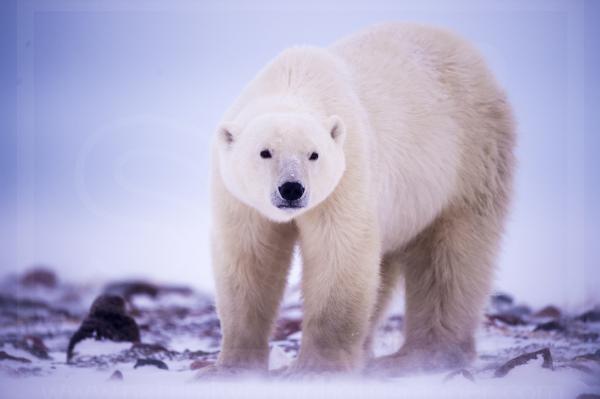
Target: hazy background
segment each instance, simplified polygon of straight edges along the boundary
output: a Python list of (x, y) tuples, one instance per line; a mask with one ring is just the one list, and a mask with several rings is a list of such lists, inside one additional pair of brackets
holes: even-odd
[(537, 306), (549, 302), (572, 307), (599, 299), (600, 175), (598, 117), (600, 10), (598, 1), (506, 1), (500, 2), (436, 1), (313, 1), (291, 2), (265, 1), (240, 2), (222, 1), (13, 1), (2, 1), (0, 20), (0, 267), (3, 272), (15, 272), (39, 261), (54, 266), (62, 277), (77, 280), (139, 276), (182, 282), (212, 290), (209, 250), (208, 151), (210, 137), (223, 112), (259, 68), (285, 48), (297, 44), (327, 45), (339, 38), (374, 23), (393, 20), (419, 22), (449, 27), (468, 38), (482, 51), (513, 104), (519, 126), (517, 194), (500, 261), (497, 287)]

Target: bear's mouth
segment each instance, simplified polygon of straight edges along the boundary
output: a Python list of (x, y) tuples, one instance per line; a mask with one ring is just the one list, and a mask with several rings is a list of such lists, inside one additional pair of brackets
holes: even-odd
[(289, 201), (287, 202), (282, 203), (275, 205), (280, 209), (296, 209), (303, 208), (305, 204), (301, 204), (300, 201)]

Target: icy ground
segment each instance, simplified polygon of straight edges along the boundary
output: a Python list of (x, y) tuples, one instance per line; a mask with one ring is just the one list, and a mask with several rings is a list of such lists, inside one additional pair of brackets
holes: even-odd
[[(538, 310), (516, 304), (510, 296), (502, 294), (493, 295), (478, 337), (478, 360), (467, 369), (437, 374), (381, 379), (354, 377), (305, 381), (283, 381), (277, 378), (210, 381), (195, 379), (196, 370), (214, 361), (219, 347), (219, 325), (211, 298), (188, 288), (138, 281), (114, 282), (104, 286), (68, 284), (60, 281), (51, 270), (34, 269), (21, 276), (6, 276), (0, 286), (0, 398), (175, 397), (255, 397), (265, 398), (336, 397), (350, 398), (413, 397), (589, 398), (600, 394), (600, 308), (583, 309), (577, 314), (566, 314), (553, 305)], [(287, 296), (271, 341), (270, 369), (274, 370), (288, 365), (296, 355), (301, 338), (301, 307), (297, 292), (291, 291)], [(392, 314), (382, 326), (377, 340), (376, 355), (392, 353), (401, 343), (402, 315)], [(67, 355), (70, 339), (72, 343), (72, 357), (67, 363)], [(101, 294), (112, 295), (101, 297), (90, 310), (91, 303)]]

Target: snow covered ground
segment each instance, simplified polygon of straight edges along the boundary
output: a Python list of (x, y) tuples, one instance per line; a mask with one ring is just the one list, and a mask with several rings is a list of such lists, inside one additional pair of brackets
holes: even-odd
[[(516, 302), (508, 295), (500, 294), (492, 298), (478, 337), (479, 358), (467, 369), (435, 374), (382, 379), (359, 376), (290, 381), (275, 377), (227, 380), (197, 380), (197, 369), (214, 361), (219, 347), (219, 325), (211, 298), (186, 287), (135, 281), (114, 282), (103, 286), (70, 284), (59, 281), (51, 271), (39, 269), (20, 276), (6, 276), (0, 287), (0, 398), (173, 397), (254, 397), (267, 398), (334, 397), (355, 398), (404, 397), (575, 398), (583, 394), (600, 394), (600, 309), (583, 309), (576, 314), (567, 314), (552, 306), (537, 310)], [(297, 352), (301, 339), (301, 304), (297, 290), (289, 290), (271, 340), (270, 369), (275, 370), (290, 364)], [(392, 353), (402, 342), (402, 315), (393, 312), (380, 329), (376, 350), (377, 355)], [(82, 323), (89, 328), (88, 338), (73, 341), (73, 355), (67, 363), (68, 342)], [(100, 294), (116, 295), (125, 300), (112, 301), (100, 298), (90, 310), (93, 300)], [(137, 342), (117, 342), (108, 339), (96, 340), (100, 336), (115, 337), (120, 334), (120, 339), (130, 339)]]

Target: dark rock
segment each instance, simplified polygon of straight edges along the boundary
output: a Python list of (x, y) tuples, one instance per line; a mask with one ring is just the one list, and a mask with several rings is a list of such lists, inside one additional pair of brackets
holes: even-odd
[(50, 356), (48, 354), (48, 349), (40, 337), (31, 335), (26, 335), (22, 339), (15, 342), (13, 344), (16, 348), (22, 349), (28, 352), (34, 356), (41, 359), (50, 359)]
[(187, 296), (191, 295), (195, 292), (190, 287), (184, 286), (168, 285), (170, 286), (160, 286), (159, 289), (159, 293), (162, 294), (175, 293), (180, 295)]
[[(55, 375), (66, 367), (63, 363), (39, 360), (46, 355), (65, 351), (65, 345), (80, 322), (86, 339), (108, 336), (118, 336), (113, 325), (115, 319), (138, 324), (138, 333), (122, 339), (129, 341), (117, 349), (107, 347), (107, 352), (87, 356), (75, 336), (70, 350), (71, 366), (99, 371), (101, 381), (113, 376), (118, 380), (135, 365), (166, 369), (177, 364), (188, 370), (212, 369), (216, 363), (221, 335), (218, 321), (211, 297), (194, 292), (190, 298), (182, 298), (188, 292), (157, 282), (148, 284), (143, 281), (108, 285), (106, 290), (121, 293), (133, 301), (129, 303), (123, 298), (114, 303), (97, 300), (91, 309), (84, 307), (96, 285), (68, 285), (59, 281), (52, 291), (36, 287), (30, 290), (20, 283), (20, 276), (10, 278), (0, 290), (0, 348), (11, 354), (1, 355), (5, 359), (12, 355), (28, 357), (20, 361), (8, 360), (0, 361), (2, 371), (12, 372), (19, 368), (27, 376), (36, 365), (39, 375)], [(568, 372), (597, 373), (600, 361), (595, 353), (598, 341), (587, 344), (581, 340), (598, 340), (598, 325), (575, 320), (579, 313), (572, 315), (553, 307), (535, 308), (535, 314), (508, 295), (501, 295), (496, 298), (499, 308), (491, 308), (489, 319), (496, 326), (488, 330), (491, 335), (504, 337), (511, 347), (496, 349), (482, 355), (476, 369), (456, 370), (445, 378), (454, 382), (474, 377), (486, 378), (505, 362), (520, 354), (540, 349), (539, 342), (541, 337), (551, 345), (555, 368), (563, 367)], [(294, 296), (293, 303), (281, 308), (281, 316), (274, 330), (273, 338), (279, 340), (276, 345), (290, 357), (297, 356), (300, 343), (297, 334), (301, 327), (301, 304)], [(392, 330), (394, 337), (398, 335), (404, 321), (401, 315), (395, 314), (383, 322), (379, 333)], [(548, 333), (532, 331), (557, 331), (560, 324), (565, 328), (563, 333)], [(180, 342), (190, 342), (178, 351), (171, 349)], [(163, 300), (163, 293), (170, 293), (174, 300)], [(537, 360), (528, 363), (541, 364), (543, 355), (537, 355)], [(498, 375), (512, 372), (507, 365)], [(96, 328), (101, 330), (108, 324), (105, 329), (113, 333), (97, 333)], [(132, 319), (135, 304), (139, 317)], [(36, 333), (35, 337), (24, 336), (32, 331)], [(140, 336), (139, 330), (143, 325), (145, 329)], [(157, 300), (145, 300), (154, 296)], [(160, 372), (152, 368), (146, 371)], [(207, 351), (194, 350), (201, 347)], [(546, 324), (553, 321), (559, 324)]]
[(110, 295), (101, 295), (92, 304), (90, 312), (70, 340), (67, 352), (67, 363), (72, 358), (75, 345), (85, 339), (94, 337), (96, 340), (107, 339), (119, 342), (140, 342), (140, 336), (139, 329), (134, 319), (127, 315), (125, 311), (125, 303), (122, 297)]
[(208, 337), (217, 339), (221, 337), (220, 326), (220, 321), (216, 318), (209, 319), (204, 321), (201, 326), (201, 330), (200, 328), (196, 333), (200, 336)]
[(598, 394), (581, 394), (577, 396), (576, 399), (600, 399), (600, 395)]
[(519, 305), (511, 308), (506, 312), (504, 313), (508, 313), (521, 317), (527, 316), (531, 314), (531, 308), (525, 305)]
[(153, 298), (155, 298), (159, 295), (164, 294), (174, 293), (186, 296), (193, 294), (193, 290), (191, 288), (183, 286), (159, 285), (143, 280), (132, 280), (128, 281), (120, 281), (111, 283), (105, 286), (104, 290), (104, 294), (117, 295), (122, 297), (129, 303), (134, 296), (143, 295)]
[(158, 352), (169, 352), (169, 350), (163, 346), (159, 344), (151, 344), (139, 342), (135, 342), (132, 346), (131, 350), (137, 353), (146, 355), (150, 355), (154, 354)]
[(191, 363), (190, 368), (191, 370), (195, 370), (203, 368), (211, 365), (215, 363), (207, 360), (195, 360), (195, 361)]
[(597, 308), (590, 310), (579, 316), (577, 319), (582, 321), (585, 322), (600, 322), (600, 308)]
[(121, 371), (119, 370), (115, 370), (111, 375), (109, 378), (110, 381), (122, 381), (123, 379), (123, 375)]
[(593, 342), (597, 341), (600, 337), (600, 334), (595, 332), (588, 332), (584, 333), (580, 332), (576, 332), (572, 334), (573, 337), (585, 342)]
[(135, 364), (134, 367), (135, 368), (146, 366), (153, 366), (159, 368), (159, 369), (168, 370), (168, 367), (163, 361), (155, 359), (138, 359)]
[(497, 377), (503, 377), (507, 374), (514, 368), (518, 366), (526, 364), (530, 361), (538, 358), (538, 356), (542, 356), (543, 360), (542, 368), (554, 369), (552, 356), (549, 348), (545, 348), (534, 352), (523, 354), (517, 357), (510, 360), (501, 366), (495, 371), (494, 376)]
[(560, 310), (556, 307), (552, 305), (550, 305), (545, 307), (533, 314), (534, 317), (539, 318), (549, 318), (556, 319), (560, 318), (562, 314)]
[(53, 288), (57, 286), (58, 279), (53, 271), (48, 268), (44, 266), (36, 266), (28, 271), (22, 276), (21, 281), (21, 285), (28, 287), (40, 287)]
[(493, 295), (490, 297), (492, 306), (496, 308), (501, 307), (505, 307), (512, 306), (514, 301), (514, 299), (510, 295), (503, 293), (497, 293)]
[(401, 330), (403, 326), (404, 319), (402, 315), (393, 315), (388, 317), (382, 327), (383, 330), (387, 332)]
[(54, 317), (70, 319), (76, 318), (68, 311), (64, 309), (52, 306), (45, 302), (38, 300), (23, 298), (17, 298), (13, 296), (5, 295), (0, 294), (0, 311), (4, 317), (13, 318), (17, 319), (22, 322), (29, 321), (46, 321), (48, 317)]
[(598, 350), (592, 353), (577, 356), (572, 360), (578, 361), (583, 360), (585, 361), (589, 360), (593, 361), (600, 362), (600, 349), (598, 349)]
[(540, 331), (565, 331), (565, 326), (559, 322), (555, 320), (549, 322), (538, 324), (534, 330), (535, 332)]
[(196, 359), (200, 357), (210, 357), (215, 359), (219, 352), (220, 351), (208, 352), (200, 350), (193, 351), (188, 349), (186, 349), (181, 353), (182, 357), (189, 359)]
[(133, 280), (131, 281), (126, 281), (110, 283), (104, 289), (104, 294), (113, 295), (122, 297), (129, 302), (134, 296), (141, 295), (150, 296), (148, 297), (154, 298), (158, 295), (159, 289), (155, 284), (140, 280)]
[(527, 324), (522, 318), (516, 315), (510, 314), (495, 314), (491, 315), (487, 315), (487, 317), (491, 322), (495, 322), (498, 321), (510, 326), (523, 325)]
[(127, 351), (136, 358), (140, 358), (157, 357), (162, 359), (166, 358), (168, 359), (172, 359), (181, 354), (175, 351), (172, 351), (159, 344), (149, 344), (138, 342), (133, 344), (131, 348)]
[(492, 308), (495, 310), (487, 316), (490, 322), (494, 322), (498, 321), (502, 323), (510, 326), (523, 325), (527, 324), (528, 317), (531, 313), (531, 310), (528, 306), (522, 305), (515, 306), (511, 297), (505, 294), (497, 294), (492, 297)]
[(172, 306), (168, 308), (172, 315), (178, 318), (182, 319), (188, 316), (190, 312), (190, 309), (184, 307), (176, 306)]
[(4, 351), (0, 351), (0, 361), (5, 360), (11, 360), (23, 363), (31, 363), (31, 360), (25, 358), (13, 356)]
[(301, 330), (301, 320), (297, 319), (281, 319), (277, 321), (277, 325), (272, 337), (275, 341), (285, 340), (288, 336)]

